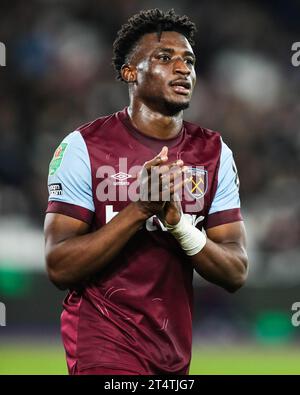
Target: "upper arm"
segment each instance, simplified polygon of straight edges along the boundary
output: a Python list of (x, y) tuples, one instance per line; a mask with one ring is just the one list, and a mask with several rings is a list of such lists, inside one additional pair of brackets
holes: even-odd
[(91, 166), (88, 151), (84, 140), (79, 131), (75, 131), (67, 136), (59, 146), (55, 152), (53, 157), (50, 163), (48, 180), (49, 198), (47, 213), (55, 213), (69, 216), (89, 224), (91, 223), (95, 209), (93, 200), (92, 185)]
[(225, 143), (221, 139), (221, 149), (220, 162), (217, 177), (217, 188), (211, 204), (205, 224), (206, 231), (210, 228), (235, 222), (242, 221), (240, 209), (239, 184), (239, 180), (235, 163), (233, 157), (232, 152)]
[(50, 251), (52, 247), (61, 242), (70, 238), (88, 233), (89, 231), (89, 226), (87, 223), (65, 215), (53, 213), (47, 213), (45, 218), (44, 227), (44, 231), (46, 247), (46, 255)]
[(234, 243), (244, 249), (246, 246), (246, 233), (244, 223), (240, 211), (239, 180), (237, 171), (232, 152), (225, 143), (221, 140), (222, 146), (221, 150), (220, 163), (218, 174), (218, 182), (216, 192), (208, 214), (208, 219), (206, 223), (206, 232), (209, 239), (217, 243)]
[(69, 238), (89, 232), (90, 224), (95, 210), (94, 205), (92, 191), (91, 169), (89, 157), (86, 145), (80, 133), (76, 131), (67, 136), (62, 142), (56, 150), (50, 163), (48, 180), (49, 198), (44, 227), (46, 246), (46, 256), (51, 251), (53, 246)]
[(57, 270), (57, 265), (60, 260), (60, 244), (67, 240), (86, 233), (89, 231), (89, 225), (86, 223), (68, 216), (54, 213), (48, 213), (46, 216), (44, 225), (45, 241), (45, 250), (46, 266), (49, 277), (51, 280), (58, 288), (63, 290), (67, 288), (68, 286), (62, 282), (57, 280), (56, 274)]

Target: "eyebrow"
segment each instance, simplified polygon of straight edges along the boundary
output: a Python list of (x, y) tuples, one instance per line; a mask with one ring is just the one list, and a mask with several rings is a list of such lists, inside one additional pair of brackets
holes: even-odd
[[(172, 54), (176, 51), (172, 48), (159, 47), (153, 52), (166, 52)], [(196, 58), (194, 54), (190, 51), (185, 51), (184, 54), (184, 56), (190, 56), (194, 59)]]

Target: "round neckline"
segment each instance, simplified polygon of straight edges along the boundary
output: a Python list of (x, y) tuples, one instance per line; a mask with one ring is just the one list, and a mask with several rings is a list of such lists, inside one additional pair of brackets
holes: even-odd
[(171, 148), (175, 146), (181, 142), (184, 136), (185, 129), (184, 122), (180, 131), (177, 136), (170, 139), (162, 139), (144, 134), (132, 124), (132, 122), (128, 113), (128, 107), (126, 107), (118, 113), (120, 119), (130, 133), (135, 138), (143, 144), (147, 146), (156, 150), (160, 148), (165, 145), (169, 148)]

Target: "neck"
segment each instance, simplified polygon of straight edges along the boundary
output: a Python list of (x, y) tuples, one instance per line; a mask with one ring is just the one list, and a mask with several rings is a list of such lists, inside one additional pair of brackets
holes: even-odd
[(181, 111), (177, 114), (173, 116), (164, 115), (152, 109), (143, 103), (139, 102), (131, 101), (128, 109), (128, 113), (132, 123), (140, 132), (146, 135), (157, 138), (167, 140), (176, 137), (180, 132), (182, 128), (183, 118), (183, 111)]

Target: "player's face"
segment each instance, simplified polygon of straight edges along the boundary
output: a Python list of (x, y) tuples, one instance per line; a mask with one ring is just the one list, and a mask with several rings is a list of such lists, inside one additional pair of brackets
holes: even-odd
[(136, 51), (135, 61), (136, 67), (136, 82), (134, 93), (137, 97), (150, 107), (167, 115), (173, 115), (188, 107), (196, 80), (195, 67), (195, 56), (191, 47), (187, 39), (179, 33), (175, 32), (163, 32), (160, 39), (156, 33), (150, 33), (143, 36), (138, 45)]

